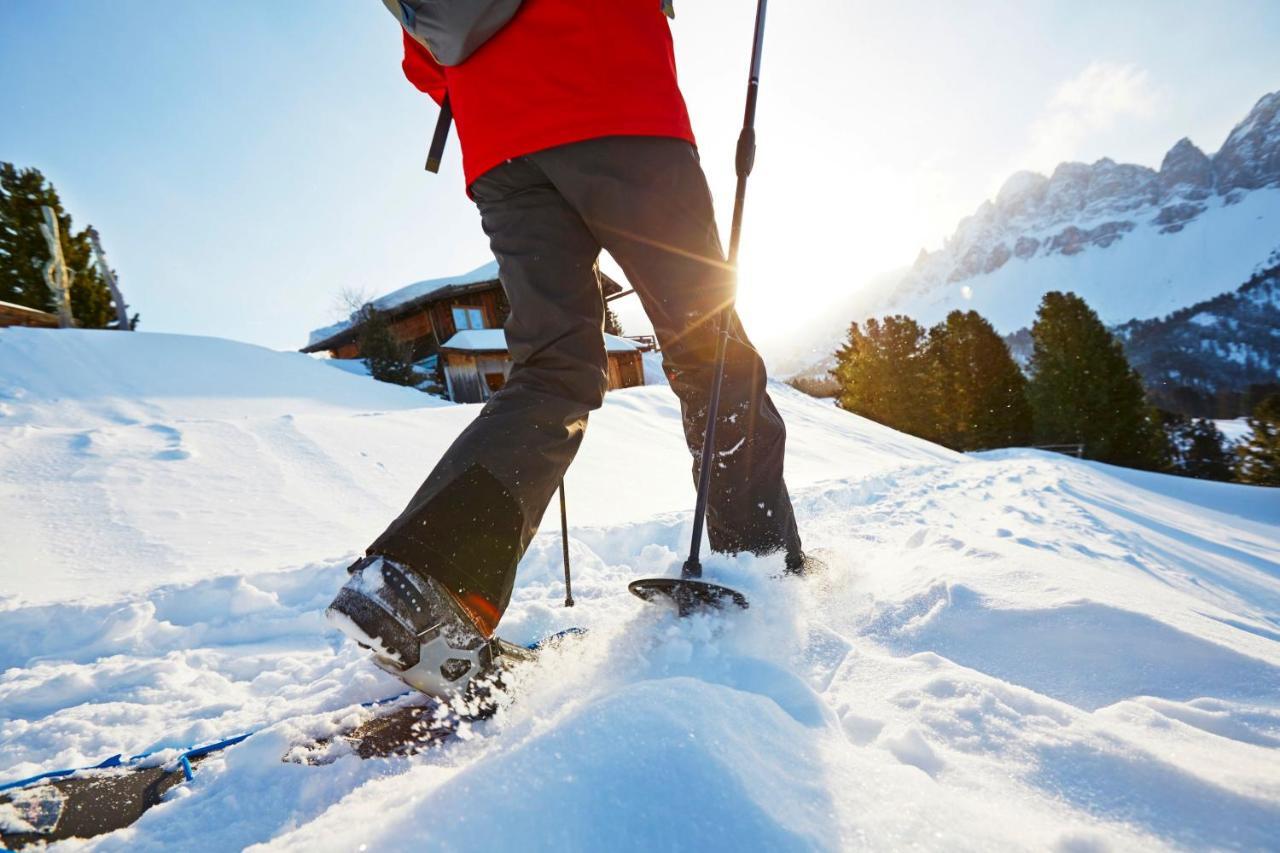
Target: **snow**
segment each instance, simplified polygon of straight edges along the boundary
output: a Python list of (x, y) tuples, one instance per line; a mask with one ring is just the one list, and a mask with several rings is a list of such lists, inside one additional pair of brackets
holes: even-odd
[(410, 496), (433, 461), (477, 410), (328, 369), (317, 361), (225, 341), (138, 334), (7, 330), (0, 333), (0, 590), (0, 781), (148, 749), (175, 748), (254, 730), (247, 741), (213, 757), (132, 827), (87, 843), (93, 850), (354, 849), (1053, 849), (1274, 848), (1280, 820), (1280, 492), (1136, 472), (1025, 449), (962, 456), (882, 427), (774, 383), (770, 388), (788, 425), (788, 477), (807, 545), (830, 564), (822, 578), (776, 580), (777, 558), (706, 558), (708, 576), (743, 590), (753, 603), (746, 613), (681, 620), (626, 593), (631, 578), (676, 572), (689, 535), (692, 494), (676, 399), (661, 385), (610, 392), (567, 479), (576, 608), (564, 609), (559, 530), (550, 517), (525, 557), (501, 633), (523, 643), (573, 625), (589, 629), (518, 675), (517, 701), (446, 748), (416, 757), (306, 767), (279, 760), (302, 735), (331, 732), (363, 702), (401, 690), (321, 618), (349, 563)]
[(644, 375), (644, 385), (669, 385), (663, 366), (661, 353), (654, 351), (642, 352), (642, 363)]
[(368, 377), (372, 375), (366, 362), (362, 359), (357, 358), (345, 359), (329, 358), (325, 357), (316, 359), (324, 364), (354, 375)]
[(1246, 440), (1252, 431), (1246, 416), (1233, 419), (1219, 419), (1212, 421), (1223, 435), (1227, 443), (1231, 445), (1238, 444)]
[[(450, 286), (462, 286), (498, 279), (498, 266), (496, 260), (492, 260), (464, 274), (421, 281), (407, 285), (371, 301), (371, 305), (379, 311), (387, 311), (421, 298)], [(353, 321), (349, 318), (332, 325), (314, 330), (309, 334), (308, 346), (315, 345), (352, 327)]]
[[(462, 350), (486, 352), (507, 351), (507, 345), (504, 329), (474, 329), (457, 332), (442, 345), (444, 349)], [(639, 349), (635, 343), (624, 338), (607, 333), (603, 335), (607, 352), (631, 352)]]

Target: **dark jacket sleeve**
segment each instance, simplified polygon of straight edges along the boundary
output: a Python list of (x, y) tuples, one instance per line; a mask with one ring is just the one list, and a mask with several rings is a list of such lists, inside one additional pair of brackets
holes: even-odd
[(442, 103), (447, 92), (447, 84), (442, 67), (438, 64), (427, 49), (420, 44), (407, 33), (402, 31), (404, 44), (404, 57), (402, 65), (405, 76), (416, 88), (432, 97), (438, 104)]

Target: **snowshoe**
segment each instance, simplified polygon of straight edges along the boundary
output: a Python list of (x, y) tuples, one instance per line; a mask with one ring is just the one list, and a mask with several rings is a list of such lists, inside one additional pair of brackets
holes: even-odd
[(66, 778), (47, 779), (32, 785), (0, 794), (0, 846), (7, 850), (20, 850), (30, 846), (39, 847), (68, 838), (89, 838), (117, 830), (133, 823), (147, 810), (160, 802), (164, 794), (186, 778), (180, 766), (147, 766), (136, 769), (109, 765), (94, 772), (90, 771)]

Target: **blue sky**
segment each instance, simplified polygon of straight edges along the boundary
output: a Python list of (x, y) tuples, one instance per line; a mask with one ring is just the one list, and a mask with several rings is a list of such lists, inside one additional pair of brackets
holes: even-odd
[[(376, 0), (223, 0), (217, 3), (176, 3), (157, 0), (3, 0), (0, 14), (0, 159), (40, 168), (56, 185), (77, 225), (95, 224), (144, 329), (224, 336), (284, 349), (304, 344), (308, 329), (333, 321), (343, 288), (379, 294), (419, 279), (468, 270), (489, 258), (475, 211), (464, 195), (456, 147), (439, 177), (421, 170), (435, 107), (401, 78), (397, 25)], [(933, 247), (1015, 168), (1051, 169), (1058, 160), (1110, 158), (1156, 166), (1164, 151), (1184, 134), (1211, 153), (1262, 93), (1280, 89), (1280, 2), (864, 2), (812, 0), (771, 5), (759, 116), (760, 153), (750, 187), (743, 257), (742, 313), (763, 340), (877, 272), (911, 262), (920, 246)], [(674, 31), (683, 85), (723, 223), (732, 200), (732, 144), (738, 130), (754, 4), (747, 0), (678, 0)], [(629, 305), (622, 314), (629, 331), (643, 331), (642, 320)]]

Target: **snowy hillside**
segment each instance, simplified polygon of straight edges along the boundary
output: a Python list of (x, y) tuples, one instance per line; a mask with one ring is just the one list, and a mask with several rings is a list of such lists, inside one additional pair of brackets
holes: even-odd
[(1188, 387), (1210, 394), (1222, 388), (1243, 389), (1252, 384), (1276, 383), (1280, 376), (1280, 263), (1256, 275), (1237, 290), (1187, 306), (1163, 318), (1131, 321), (1114, 329), (1131, 363), (1150, 388)]
[(516, 702), (462, 740), (425, 755), (308, 767), (280, 762), (298, 736), (330, 731), (362, 702), (398, 693), (398, 685), (326, 626), (320, 615), (353, 557), (405, 501), (434, 459), (476, 411), (340, 372), (305, 358), (222, 341), (161, 335), (0, 330), (0, 714), (0, 782), (52, 768), (90, 764), (112, 754), (197, 744), (252, 730), (250, 739), (210, 758), (134, 826), (86, 844), (96, 850), (283, 850), (1022, 849), (1273, 848), (1280, 818), (1280, 492), (1139, 473), (1023, 450), (962, 457), (774, 385), (789, 431), (788, 473), (806, 543), (831, 563), (827, 576), (807, 581), (775, 580), (776, 560), (711, 558), (707, 573), (747, 591), (753, 607), (741, 615), (680, 621), (626, 593), (630, 578), (675, 571), (686, 543), (692, 494), (675, 401), (665, 386), (611, 392), (567, 481), (577, 608), (563, 609), (559, 543), (552, 519), (525, 558), (501, 633), (523, 643), (575, 625), (589, 630), (522, 674)]
[(1048, 290), (1073, 291), (1083, 296), (1107, 324), (1156, 318), (1238, 288), (1280, 251), (1280, 91), (1263, 97), (1211, 157), (1185, 137), (1168, 151), (1159, 169), (1102, 159), (1093, 164), (1061, 163), (1050, 176), (1023, 171), (1009, 177), (997, 194), (960, 223), (941, 249), (921, 252), (912, 266), (867, 284), (831, 312), (837, 320), (806, 335), (812, 346), (775, 361), (779, 373), (815, 372), (838, 345), (850, 320), (900, 312), (932, 325), (954, 309), (977, 310), (1005, 334), (1030, 326), (1040, 299)]

